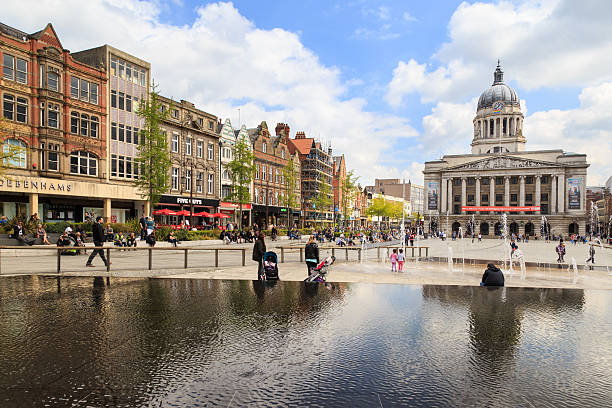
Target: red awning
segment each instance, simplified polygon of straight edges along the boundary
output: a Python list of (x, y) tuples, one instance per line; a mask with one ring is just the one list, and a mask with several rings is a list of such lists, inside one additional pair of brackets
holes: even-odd
[(153, 212), (154, 215), (177, 215), (177, 213), (171, 210), (167, 209), (161, 209)]
[(207, 212), (203, 211), (201, 212), (196, 213), (192, 214), (195, 216), (204, 217), (214, 217), (212, 216), (214, 215)]
[(218, 218), (230, 218), (230, 216), (225, 214), (219, 213), (216, 213), (212, 214), (213, 217)]

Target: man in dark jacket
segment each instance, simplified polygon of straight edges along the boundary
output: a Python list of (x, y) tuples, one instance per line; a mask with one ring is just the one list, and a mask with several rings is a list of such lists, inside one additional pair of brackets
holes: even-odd
[(504, 276), (502, 271), (493, 264), (488, 264), (487, 268), (484, 273), (482, 279), (480, 286), (504, 286)]
[(257, 279), (259, 280), (265, 274), (263, 266), (263, 257), (266, 251), (266, 247), (264, 239), (265, 235), (263, 231), (260, 231), (254, 245), (252, 259), (258, 262), (258, 275)]
[(312, 274), (312, 270), (316, 268), (319, 262), (319, 249), (314, 236), (311, 236), (305, 248), (305, 259), (307, 266), (308, 273), (309, 277)]
[(19, 221), (14, 227), (13, 238), (19, 241), (20, 243), (28, 245), (33, 245), (35, 241), (34, 239), (30, 239), (26, 237), (25, 231), (21, 221)]
[[(106, 239), (104, 229), (102, 225), (103, 223), (103, 217), (98, 216), (95, 223), (92, 226), (93, 239), (95, 247), (99, 247), (103, 246)], [(106, 266), (110, 264), (106, 259), (104, 255), (103, 249), (95, 249), (94, 250), (89, 257), (86, 264), (87, 267), (93, 267), (92, 261), (98, 253)]]
[(141, 227), (140, 236), (141, 241), (144, 241), (146, 238), (147, 234), (147, 230), (146, 219), (144, 215), (139, 219), (140, 229)]

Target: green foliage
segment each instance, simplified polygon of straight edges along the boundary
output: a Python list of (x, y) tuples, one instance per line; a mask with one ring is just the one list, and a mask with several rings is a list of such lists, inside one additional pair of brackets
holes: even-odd
[(343, 181), (341, 190), (342, 194), (342, 211), (344, 218), (344, 224), (349, 219), (351, 215), (349, 213), (350, 208), (349, 204), (354, 200), (356, 195), (358, 191), (357, 186), (357, 182), (359, 177), (354, 175), (354, 171), (350, 170)]
[(282, 197), (281, 201), (281, 205), (288, 209), (289, 225), (292, 225), (293, 213), (290, 209), (296, 208), (300, 207), (296, 190), (299, 190), (299, 176), (298, 171), (295, 166), (295, 162), (293, 157), (291, 157), (286, 165), (283, 169), (283, 173), (285, 184), (285, 193)]
[(232, 202), (239, 204), (239, 218), (242, 226), (242, 206), (251, 202), (251, 195), (249, 189), (255, 168), (254, 161), (254, 155), (250, 147), (249, 141), (243, 138), (237, 140), (233, 153), (233, 160), (227, 164), (227, 168), (230, 174), (232, 181), (232, 193), (226, 199)]
[(325, 182), (319, 182), (317, 194), (312, 201), (316, 211), (320, 213), (319, 219), (322, 220), (324, 213), (330, 211), (333, 201), (332, 193), (331, 189), (331, 185)]
[(157, 85), (153, 83), (149, 99), (140, 103), (137, 113), (145, 122), (139, 136), (138, 155), (135, 162), (139, 165), (140, 171), (139, 178), (134, 181), (142, 197), (149, 201), (150, 209), (169, 188), (169, 176), (171, 165), (167, 136), (161, 129), (161, 124), (172, 108), (162, 111), (162, 105), (157, 92)]

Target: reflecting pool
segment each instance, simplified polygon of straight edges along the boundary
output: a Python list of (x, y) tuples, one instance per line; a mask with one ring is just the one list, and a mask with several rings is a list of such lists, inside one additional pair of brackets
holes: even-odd
[(118, 406), (123, 407), (146, 406), (314, 406), (387, 407), (398, 406), (474, 406), (519, 407), (609, 406), (612, 396), (612, 292), (592, 290), (504, 288), (492, 290), (480, 287), (361, 284), (307, 285), (301, 282), (280, 282), (270, 286), (248, 281), (194, 280), (135, 280), (80, 278), (57, 279), (36, 277), (0, 278), (0, 406)]

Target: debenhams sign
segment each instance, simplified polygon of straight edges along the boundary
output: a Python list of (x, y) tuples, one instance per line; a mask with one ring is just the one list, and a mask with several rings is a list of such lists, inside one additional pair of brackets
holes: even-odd
[(0, 177), (0, 189), (15, 191), (17, 190), (39, 192), (70, 192), (72, 188), (72, 183), (66, 182), (59, 182), (54, 180), (44, 179), (28, 179), (12, 178)]

